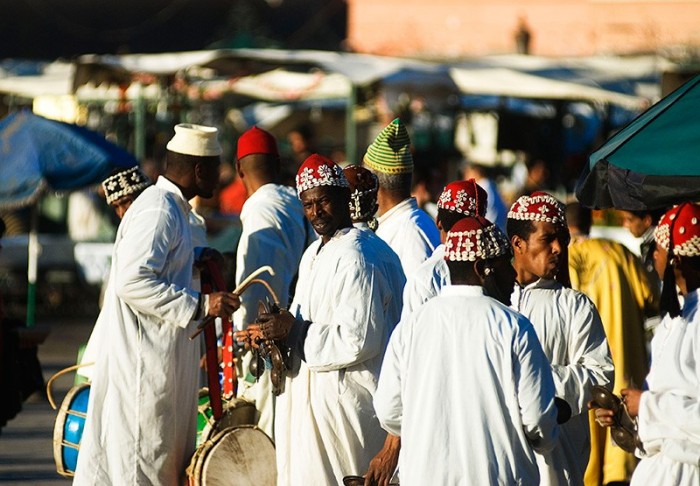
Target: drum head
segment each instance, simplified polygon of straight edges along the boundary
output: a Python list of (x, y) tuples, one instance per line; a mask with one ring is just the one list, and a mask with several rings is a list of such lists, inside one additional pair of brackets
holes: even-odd
[(272, 440), (258, 428), (253, 426), (242, 426), (224, 430), (216, 435), (213, 439), (211, 448), (205, 453), (206, 457), (200, 458), (201, 469), (194, 472), (200, 475), (198, 482), (203, 485), (210, 486), (275, 486), (277, 478), (275, 451)]

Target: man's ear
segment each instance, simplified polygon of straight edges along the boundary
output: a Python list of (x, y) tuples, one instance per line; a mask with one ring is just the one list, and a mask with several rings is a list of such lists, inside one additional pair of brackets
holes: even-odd
[(675, 251), (673, 257), (670, 262), (672, 266), (676, 268), (681, 269), (684, 265), (687, 262), (685, 258), (680, 255), (675, 254)]
[(527, 243), (523, 238), (518, 235), (513, 235), (510, 240), (513, 252), (519, 254), (523, 254), (526, 248)]
[(240, 179), (244, 178), (244, 175), (241, 169), (241, 165), (240, 161), (236, 160), (235, 167), (238, 177), (242, 178)]
[(474, 272), (482, 282), (484, 281), (485, 277), (485, 261), (480, 259), (477, 259), (474, 263)]
[(202, 163), (195, 163), (194, 168), (194, 174), (197, 180), (199, 180), (203, 179), (203, 174), (204, 168)]
[(443, 229), (442, 223), (441, 222), (439, 218), (436, 218), (435, 223), (436, 221), (436, 225), (441, 232)]

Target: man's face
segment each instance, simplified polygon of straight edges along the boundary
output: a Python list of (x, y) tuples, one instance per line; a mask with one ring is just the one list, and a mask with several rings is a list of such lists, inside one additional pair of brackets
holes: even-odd
[(300, 197), (306, 217), (314, 229), (322, 238), (326, 243), (337, 230), (344, 220), (349, 218), (349, 211), (348, 202), (341, 197), (341, 192), (337, 187), (319, 186), (307, 190), (301, 193)]
[(654, 267), (660, 279), (663, 280), (665, 271), (667, 265), (668, 257), (668, 251), (664, 249), (657, 244), (655, 247), (653, 254), (654, 263)]
[[(568, 242), (568, 230), (549, 222), (535, 221), (533, 224), (535, 231), (529, 235), (528, 239), (524, 240), (517, 237), (513, 237), (513, 249), (519, 276), (526, 275), (533, 278), (525, 278), (534, 282), (537, 278), (553, 279), (558, 272), (560, 258), (563, 250)], [(530, 282), (520, 282), (525, 284)]]
[(622, 219), (622, 226), (626, 228), (633, 236), (637, 238), (641, 237), (644, 233), (650, 226), (651, 222), (646, 220), (652, 220), (648, 217), (641, 218), (630, 212), (626, 211), (620, 211)]
[(195, 165), (195, 174), (197, 189), (197, 195), (203, 198), (210, 198), (214, 196), (214, 191), (218, 185), (219, 179), (219, 170), (220, 160), (218, 156), (204, 157), (203, 160)]
[(130, 194), (121, 197), (116, 200), (111, 202), (110, 205), (115, 211), (120, 220), (123, 218), (127, 210), (135, 200), (134, 194)]

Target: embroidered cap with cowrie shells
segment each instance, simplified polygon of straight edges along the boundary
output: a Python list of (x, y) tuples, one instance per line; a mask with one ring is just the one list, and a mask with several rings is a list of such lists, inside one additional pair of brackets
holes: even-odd
[(658, 245), (668, 251), (671, 239), (673, 242), (673, 253), (677, 255), (691, 257), (700, 255), (700, 209), (700, 205), (692, 203), (685, 203), (674, 207), (664, 214), (654, 232), (654, 237)]
[(482, 216), (464, 217), (455, 224), (447, 234), (445, 245), (445, 260), (452, 261), (471, 261), (491, 259), (510, 254), (511, 250), (509, 241), (505, 234), (494, 224)]

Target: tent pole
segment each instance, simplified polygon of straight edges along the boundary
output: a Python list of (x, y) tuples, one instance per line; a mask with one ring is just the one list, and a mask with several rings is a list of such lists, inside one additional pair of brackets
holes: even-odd
[(352, 82), (347, 102), (346, 113), (346, 125), (345, 129), (346, 149), (346, 161), (350, 164), (358, 164), (361, 162), (357, 158), (357, 129), (355, 117), (355, 106), (357, 99), (357, 94), (356, 87)]
[(145, 157), (146, 148), (145, 135), (146, 128), (145, 117), (145, 101), (143, 95), (143, 86), (141, 82), (137, 82), (137, 96), (135, 102), (135, 145), (134, 154), (140, 163)]
[(32, 327), (35, 325), (36, 308), (36, 287), (38, 264), (38, 259), (40, 251), (38, 237), (38, 220), (39, 208), (38, 210), (39, 201), (32, 206), (31, 215), (31, 226), (28, 243), (28, 275), (27, 308), (26, 327)]

